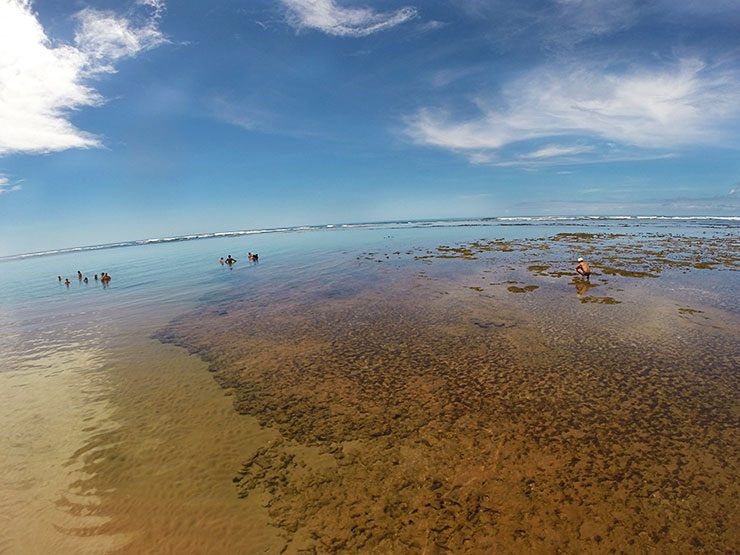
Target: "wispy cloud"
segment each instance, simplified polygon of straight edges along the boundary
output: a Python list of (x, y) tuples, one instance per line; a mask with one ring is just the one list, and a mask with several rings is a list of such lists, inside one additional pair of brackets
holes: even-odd
[[(657, 198), (642, 200), (635, 200), (628, 198), (621, 200), (571, 200), (553, 199), (542, 201), (531, 201), (517, 204), (514, 208), (522, 213), (531, 214), (556, 214), (560, 215), (581, 214), (615, 214), (648, 215), (654, 214), (693, 215), (736, 216), (740, 215), (740, 195), (732, 190), (726, 194), (696, 197)], [(627, 192), (627, 197), (631, 196), (631, 192)], [(599, 191), (595, 188), (592, 192)]]
[(378, 12), (369, 7), (347, 8), (339, 6), (335, 0), (281, 0), (287, 9), (287, 22), (296, 29), (308, 28), (318, 30), (330, 35), (344, 37), (362, 37), (397, 26), (410, 20), (417, 16), (417, 10), (413, 7), (404, 7), (392, 12)]
[(459, 198), (465, 200), (481, 200), (493, 196), (489, 193), (476, 193), (474, 194), (465, 194), (459, 195)]
[[(555, 0), (543, 2), (539, 0), (452, 0), (470, 17), (487, 21), (491, 28), (490, 36), (494, 41), (504, 45), (517, 46), (534, 42), (537, 46), (548, 49), (553, 48), (568, 48), (593, 38), (608, 35), (629, 27), (639, 20), (644, 4), (638, 0)], [(526, 33), (526, 41), (520, 40)]]
[(164, 0), (137, 0), (137, 5), (147, 7), (151, 9), (151, 15), (152, 19), (160, 19), (166, 9), (166, 5)]
[(162, 44), (166, 40), (158, 27), (158, 20), (165, 6), (161, 0), (140, 0), (138, 4), (146, 8), (147, 13), (125, 17), (111, 12), (85, 9), (77, 13), (75, 17), (77, 23), (74, 44), (57, 44), (47, 36), (29, 2), (22, 0), (0, 0), (0, 155), (15, 153), (35, 153), (57, 151), (73, 148), (87, 148), (101, 146), (99, 138), (74, 126), (70, 119), (71, 113), (80, 108), (99, 105), (105, 101), (93, 87), (92, 80), (101, 74), (115, 72), (114, 64), (121, 59), (133, 56)]
[(7, 193), (14, 192), (21, 190), (20, 182), (11, 182), (7, 176), (0, 174), (0, 195)]
[[(535, 159), (519, 158), (511, 160), (500, 160), (489, 154), (487, 164), (499, 167), (516, 167), (527, 170), (535, 170), (544, 166), (549, 167), (583, 165), (611, 164), (615, 163), (634, 162), (665, 160), (675, 158), (676, 154), (671, 152), (663, 153), (642, 153), (637, 149), (626, 150), (611, 149), (607, 146), (604, 150), (580, 156), (557, 156)], [(482, 163), (474, 161), (472, 154), (469, 158), (472, 163)]]
[(273, 109), (266, 107), (258, 96), (236, 97), (230, 94), (221, 94), (212, 98), (210, 102), (211, 112), (215, 119), (224, 123), (250, 131), (296, 137), (316, 137), (320, 134), (304, 125), (295, 118), (282, 113), (280, 109)]
[(572, 146), (550, 145), (531, 152), (521, 155), (521, 158), (526, 159), (532, 159), (536, 160), (555, 157), (585, 153), (593, 150), (593, 147), (589, 146)]
[(417, 28), (418, 31), (423, 33), (428, 32), (436, 31), (444, 28), (448, 26), (448, 23), (436, 20), (431, 20), (426, 22), (420, 23)]
[(424, 108), (407, 118), (406, 133), (417, 143), (466, 153), (475, 162), (507, 156), (514, 160), (521, 160), (522, 152), (510, 153), (524, 141), (560, 138), (579, 138), (579, 146), (545, 147), (522, 156), (529, 159), (553, 160), (560, 156), (589, 153), (588, 161), (594, 161), (607, 151), (612, 154), (619, 145), (640, 148), (640, 156), (659, 155), (661, 149), (700, 144), (717, 144), (732, 137), (740, 114), (740, 80), (736, 72), (718, 67), (711, 67), (697, 59), (681, 59), (666, 67), (617, 71), (598, 68), (545, 67), (536, 69), (519, 79), (504, 85), (501, 96), (493, 99), (478, 97), (475, 102), (477, 117), (457, 118), (447, 110)]
[(264, 114), (257, 113), (254, 109), (247, 110), (243, 107), (237, 106), (234, 102), (223, 96), (217, 96), (211, 101), (211, 105), (214, 116), (220, 121), (248, 130), (255, 130), (264, 125)]
[(483, 70), (483, 66), (478, 65), (474, 66), (465, 66), (441, 69), (433, 73), (431, 80), (432, 85), (436, 87), (444, 87), (450, 84), (480, 72)]

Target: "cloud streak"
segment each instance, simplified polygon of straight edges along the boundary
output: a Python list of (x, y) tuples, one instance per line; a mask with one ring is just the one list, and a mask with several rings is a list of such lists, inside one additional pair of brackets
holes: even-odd
[(578, 146), (543, 147), (528, 154), (517, 153), (513, 158), (552, 160), (564, 155), (588, 154), (592, 159), (607, 150), (614, 151), (615, 145), (653, 151), (690, 145), (715, 144), (728, 137), (740, 115), (740, 81), (736, 72), (709, 67), (700, 60), (687, 58), (660, 69), (605, 70), (597, 68), (539, 68), (504, 86), (500, 98), (477, 98), (474, 102), (477, 114), (473, 117), (456, 117), (448, 111), (425, 107), (406, 119), (406, 133), (416, 143), (465, 153), (476, 161), (510, 155), (522, 142), (578, 138)]
[(115, 62), (161, 45), (166, 40), (156, 24), (164, 7), (162, 1), (148, 0), (141, 3), (150, 13), (138, 21), (109, 12), (85, 9), (75, 15), (76, 27), (74, 44), (56, 44), (47, 35), (27, 0), (0, 0), (0, 156), (15, 153), (41, 153), (77, 148), (100, 147), (100, 139), (94, 135), (78, 128), (70, 120), (71, 113), (82, 108), (100, 105), (105, 101), (92, 85), (92, 79), (102, 74), (115, 72)]
[(592, 151), (594, 147), (586, 146), (571, 146), (550, 145), (520, 156), (524, 159), (530, 159), (537, 160), (562, 156), (580, 154)]
[(412, 7), (404, 7), (392, 12), (381, 13), (367, 7), (353, 8), (346, 8), (339, 6), (335, 0), (281, 0), (287, 10), (287, 22), (293, 27), (298, 30), (306, 28), (317, 30), (329, 35), (341, 37), (362, 37), (395, 27), (412, 19), (417, 16), (417, 10)]

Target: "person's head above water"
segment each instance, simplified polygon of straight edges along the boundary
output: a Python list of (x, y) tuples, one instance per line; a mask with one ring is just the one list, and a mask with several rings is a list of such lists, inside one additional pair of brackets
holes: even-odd
[(577, 261), (579, 262), (583, 262), (585, 260), (581, 257), (578, 257)]

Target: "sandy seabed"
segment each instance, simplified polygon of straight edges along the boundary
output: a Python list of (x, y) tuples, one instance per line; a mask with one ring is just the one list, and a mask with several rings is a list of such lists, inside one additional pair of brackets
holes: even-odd
[[(232, 484), (245, 503), (256, 500), (281, 538), (274, 548), (291, 552), (375, 552), (379, 553), (512, 552), (735, 552), (740, 551), (737, 474), (740, 347), (738, 313), (696, 285), (698, 272), (735, 279), (737, 240), (578, 234), (563, 234), (546, 239), (513, 242), (497, 240), (388, 253), (366, 253), (354, 262), (363, 277), (310, 282), (301, 290), (277, 286), (204, 307), (177, 319), (156, 335), (162, 341), (182, 346), (205, 360), (218, 383), (233, 392), (236, 410), (255, 419), (272, 438), (245, 456)], [(595, 270), (590, 283), (576, 277), (569, 260), (584, 252)]]

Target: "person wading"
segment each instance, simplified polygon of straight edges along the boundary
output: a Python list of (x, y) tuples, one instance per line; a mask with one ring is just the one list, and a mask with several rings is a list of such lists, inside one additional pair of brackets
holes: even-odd
[(575, 269), (577, 273), (584, 277), (588, 280), (590, 280), (591, 271), (590, 266), (586, 263), (582, 257), (577, 258), (578, 264)]

